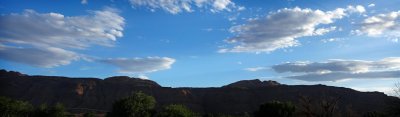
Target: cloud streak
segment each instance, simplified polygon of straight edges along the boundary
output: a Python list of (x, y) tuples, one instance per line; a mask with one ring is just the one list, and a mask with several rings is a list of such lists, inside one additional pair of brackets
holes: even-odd
[(377, 61), (353, 60), (344, 60), (338, 59), (330, 60), (326, 62), (300, 62), (286, 63), (272, 66), (273, 70), (279, 73), (289, 72), (291, 73), (302, 74), (300, 75), (290, 76), (286, 78), (289, 78), (310, 81), (333, 81), (345, 79), (356, 78), (400, 78), (400, 57), (390, 57)]
[(177, 14), (183, 12), (193, 12), (196, 10), (193, 8), (207, 9), (211, 11), (211, 12), (230, 11), (237, 8), (241, 8), (242, 9), (244, 7), (237, 7), (233, 1), (229, 0), (130, 0), (132, 7), (145, 7), (151, 10), (152, 11), (156, 11), (157, 9), (161, 9), (169, 13), (173, 14)]
[(266, 70), (269, 68), (265, 67), (252, 67), (250, 68), (245, 68), (244, 70), (252, 72), (263, 71), (261, 70)]
[(69, 64), (73, 61), (77, 60), (81, 57), (79, 55), (73, 52), (58, 48), (49, 47), (41, 48), (20, 48), (12, 47), (0, 46), (0, 53), (1, 57), (0, 58), (5, 60), (17, 62), (26, 64), (38, 67), (43, 67), (48, 68), (60, 66)]
[(324, 74), (312, 73), (303, 75), (291, 76), (285, 78), (288, 78), (301, 80), (308, 81), (335, 81), (347, 79), (372, 79), (391, 78), (400, 78), (400, 71), (381, 71), (379, 72), (374, 72), (356, 73), (341, 72), (325, 73)]
[(176, 60), (172, 58), (164, 57), (148, 57), (144, 58), (113, 58), (101, 60), (100, 61), (107, 64), (112, 65), (119, 68), (119, 72), (121, 73), (140, 74), (154, 72), (162, 70), (170, 69), (173, 63), (175, 63)]

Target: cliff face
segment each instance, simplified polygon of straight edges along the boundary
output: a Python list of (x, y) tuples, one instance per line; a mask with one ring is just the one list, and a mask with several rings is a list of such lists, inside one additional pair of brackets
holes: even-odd
[(267, 81), (253, 80), (241, 81), (219, 88), (174, 88), (162, 87), (153, 81), (135, 78), (131, 78), (124, 76), (111, 77), (103, 80), (95, 78), (72, 78), (52, 76), (30, 76), (14, 72), (0, 71), (0, 96), (3, 96), (30, 101), (34, 105), (45, 103), (52, 104), (59, 102), (63, 103), (68, 108), (87, 108), (108, 111), (111, 107), (113, 101), (129, 95), (136, 91), (141, 91), (155, 97), (159, 106), (170, 104), (183, 104), (197, 112), (202, 113), (226, 113), (235, 114), (245, 112), (251, 112), (257, 109), (260, 104), (273, 100), (286, 101), (291, 101), (296, 104), (299, 103), (299, 95), (307, 96), (314, 100), (324, 99), (330, 97), (340, 97), (339, 106), (343, 108), (349, 106), (353, 107), (353, 111), (361, 113), (370, 111), (383, 110), (388, 101), (397, 99), (378, 92), (359, 92), (351, 89), (320, 85), (296, 85), (292, 86), (286, 85), (282, 85), (274, 81)]

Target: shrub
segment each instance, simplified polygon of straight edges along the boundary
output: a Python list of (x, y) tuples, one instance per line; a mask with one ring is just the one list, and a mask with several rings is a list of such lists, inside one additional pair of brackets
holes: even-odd
[(151, 117), (153, 113), (153, 109), (154, 109), (156, 103), (155, 99), (151, 96), (149, 96), (141, 92), (137, 92), (130, 96), (119, 100), (114, 103), (111, 112), (106, 116), (113, 117)]
[(193, 117), (197, 116), (196, 114), (186, 107), (182, 105), (173, 104), (171, 105), (165, 106), (161, 111), (161, 112), (157, 114), (157, 117)]
[(4, 97), (0, 97), (0, 116), (3, 117), (16, 117), (29, 116), (31, 113), (33, 109), (33, 107), (30, 103), (23, 101), (15, 100)]
[(295, 112), (295, 106), (290, 103), (291, 102), (285, 102), (274, 101), (270, 102), (260, 105), (259, 110), (258, 110), (254, 113), (255, 117), (292, 117), (294, 112)]

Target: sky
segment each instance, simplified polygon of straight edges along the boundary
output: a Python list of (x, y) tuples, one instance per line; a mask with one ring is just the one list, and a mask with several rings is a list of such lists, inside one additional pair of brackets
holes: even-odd
[(31, 75), (39, 75), (106, 78), (112, 76), (129, 76), (153, 80), (163, 86), (172, 87), (219, 87), (236, 81), (253, 79), (274, 80), (284, 84), (293, 85), (302, 85), (323, 84), (333, 86), (353, 88), (362, 91), (380, 91), (389, 94), (395, 83), (400, 81), (400, 8), (396, 5), (400, 4), (400, 0), (364, 0), (360, 1), (340, 0), (277, 0), (95, 0), (1, 0), (0, 5), (0, 69), (17, 71)]

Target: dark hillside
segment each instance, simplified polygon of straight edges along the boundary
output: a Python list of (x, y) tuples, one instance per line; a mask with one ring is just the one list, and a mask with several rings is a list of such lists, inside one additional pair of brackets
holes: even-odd
[(347, 88), (319, 85), (284, 85), (274, 81), (249, 80), (236, 82), (219, 88), (175, 88), (163, 87), (153, 81), (123, 76), (112, 77), (104, 79), (92, 78), (73, 78), (53, 76), (30, 76), (15, 72), (8, 72), (3, 69), (0, 73), (0, 96), (5, 96), (15, 99), (26, 100), (30, 102), (34, 105), (45, 103), (49, 104), (62, 103), (69, 109), (84, 108), (108, 111), (111, 107), (112, 103), (116, 100), (129, 95), (136, 91), (142, 91), (147, 94), (155, 96), (158, 106), (170, 104), (184, 104), (194, 111), (201, 113), (218, 113), (237, 114), (247, 112), (253, 112), (263, 103), (274, 100), (283, 101), (290, 101), (299, 105), (300, 96), (306, 96), (315, 101), (323, 99), (339, 98), (339, 109), (343, 110), (347, 107), (351, 107), (354, 112), (361, 113), (375, 111), (381, 111), (387, 106), (387, 102), (398, 99), (386, 95), (380, 92), (361, 92)]

